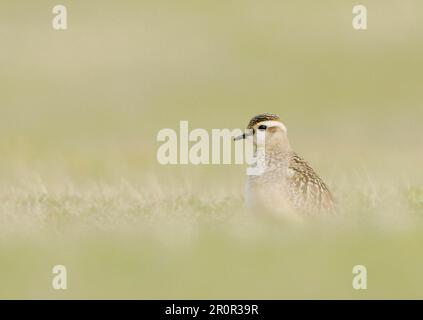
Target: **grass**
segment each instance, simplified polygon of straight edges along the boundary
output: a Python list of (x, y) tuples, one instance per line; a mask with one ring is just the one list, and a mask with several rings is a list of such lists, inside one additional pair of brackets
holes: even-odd
[[(59, 186), (49, 185), (39, 181), (2, 193), (1, 220), (1, 272), (3, 276), (2, 296), (8, 298), (275, 298), (421, 298), (421, 258), (418, 254), (423, 208), (416, 206), (417, 191), (413, 189), (386, 187), (375, 190), (337, 190), (339, 212), (337, 217), (312, 219), (300, 225), (289, 225), (249, 215), (243, 208), (241, 191), (228, 187), (213, 186), (205, 190), (201, 178), (182, 185), (175, 181), (164, 184), (150, 177), (138, 185), (124, 180), (117, 183), (78, 185), (69, 182)], [(57, 292), (51, 289), (51, 267), (56, 264), (64, 264), (68, 267), (69, 289), (65, 292)], [(369, 270), (369, 290), (357, 293), (351, 288), (352, 266), (363, 263)]]
[[(4, 1), (0, 6), (0, 31), (3, 41), (1, 57), (0, 134), (0, 298), (12, 298), (416, 298), (423, 298), (423, 259), (421, 255), (423, 205), (422, 136), (421, 119), (423, 115), (420, 71), (422, 64), (422, 6), (417, 0), (400, 4), (363, 1), (369, 12), (369, 30), (358, 33), (351, 28), (351, 2), (325, 1), (318, 5), (310, 2), (251, 1), (215, 2), (186, 1), (175, 3), (126, 1), (120, 5), (97, 2), (62, 2), (69, 8), (69, 30), (57, 33), (50, 28), (52, 1), (40, 1), (31, 6), (18, 1)], [(189, 120), (190, 128), (242, 128), (251, 116), (264, 111), (279, 113), (286, 124), (293, 147), (311, 163), (330, 185), (340, 209), (336, 217), (311, 219), (300, 225), (289, 225), (249, 215), (243, 207), (244, 166), (160, 166), (156, 159), (158, 129), (178, 128), (180, 120)], [(53, 265), (64, 264), (68, 270), (68, 291), (54, 291), (51, 285)], [(352, 268), (359, 263), (368, 268), (368, 290), (352, 290)]]

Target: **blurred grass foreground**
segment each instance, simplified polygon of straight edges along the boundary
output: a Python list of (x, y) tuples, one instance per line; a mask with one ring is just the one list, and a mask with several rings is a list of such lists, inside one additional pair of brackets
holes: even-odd
[[(419, 1), (360, 1), (368, 9), (368, 30), (357, 31), (351, 27), (353, 1), (318, 1), (124, 1), (112, 4), (101, 1), (62, 1), (68, 11), (68, 30), (56, 31), (51, 27), (53, 1), (5, 1), (0, 3), (0, 72), (0, 298), (272, 298), (423, 298), (422, 219), (423, 215), (422, 128), (423, 4)], [(287, 126), (293, 147), (306, 158), (328, 182), (338, 203), (339, 215), (331, 218), (315, 218), (301, 225), (287, 225), (247, 215), (242, 204), (246, 168), (240, 165), (204, 166), (161, 166), (156, 162), (157, 132), (163, 128), (178, 128), (180, 120), (188, 120), (192, 128), (242, 128), (255, 113), (278, 112)], [(51, 287), (53, 265), (65, 265), (68, 272), (68, 290), (55, 290)], [(353, 265), (367, 266), (368, 290), (352, 289)]]

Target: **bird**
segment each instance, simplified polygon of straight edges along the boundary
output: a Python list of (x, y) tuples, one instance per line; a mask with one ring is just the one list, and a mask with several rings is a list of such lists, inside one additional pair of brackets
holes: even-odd
[[(309, 164), (292, 149), (287, 133), (287, 128), (278, 115), (271, 113), (262, 113), (254, 117), (249, 121), (246, 133), (234, 138), (234, 140), (248, 139), (252, 138), (254, 146), (254, 153), (257, 158), (259, 148), (263, 146), (264, 167), (261, 173), (256, 175), (249, 175), (245, 190), (246, 206), (253, 211), (265, 211), (277, 216), (285, 217), (302, 218), (308, 215), (313, 215), (328, 212), (335, 212), (335, 204), (329, 188)], [(264, 139), (264, 144), (258, 139), (259, 133)]]

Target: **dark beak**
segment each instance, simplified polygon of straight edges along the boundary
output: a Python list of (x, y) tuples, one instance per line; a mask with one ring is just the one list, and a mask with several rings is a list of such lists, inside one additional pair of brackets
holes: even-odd
[(241, 140), (246, 138), (246, 134), (245, 133), (241, 135), (233, 138), (234, 142), (235, 141)]
[(246, 139), (247, 137), (252, 135), (254, 134), (253, 130), (249, 130), (248, 132), (234, 138), (232, 139), (235, 141)]

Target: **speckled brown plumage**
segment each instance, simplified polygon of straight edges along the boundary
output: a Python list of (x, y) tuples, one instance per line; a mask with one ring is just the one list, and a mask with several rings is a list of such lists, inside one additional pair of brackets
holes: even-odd
[(280, 121), (280, 119), (278, 115), (270, 113), (262, 113), (252, 118), (249, 123), (247, 127), (247, 129), (251, 129), (257, 124), (264, 121)]
[(288, 154), (288, 167), (292, 172), (292, 176), (288, 178), (288, 182), (289, 186), (288, 191), (289, 197), (295, 208), (305, 209), (312, 212), (319, 211), (332, 211), (334, 208), (333, 199), (329, 190), (324, 181), (320, 178), (309, 164), (295, 153)]
[(278, 115), (270, 113), (265, 113), (256, 116), (251, 119), (248, 125), (248, 129), (253, 129), (253, 135), (257, 132), (258, 128), (266, 133), (265, 146), (265, 166), (264, 170), (260, 175), (254, 176), (249, 176), (246, 191), (246, 200), (248, 206), (258, 212), (265, 211), (269, 211), (278, 215), (286, 216), (286, 212), (294, 212), (303, 214), (312, 214), (322, 212), (334, 212), (334, 203), (330, 192), (326, 184), (306, 161), (295, 153), (291, 147), (287, 134), (286, 126), (281, 122)]

